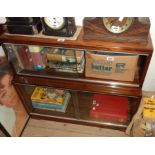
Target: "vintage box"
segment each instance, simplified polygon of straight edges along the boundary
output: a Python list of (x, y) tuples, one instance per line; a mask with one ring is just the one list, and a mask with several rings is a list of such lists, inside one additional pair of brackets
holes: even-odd
[(89, 52), (90, 51), (86, 52), (86, 63), (85, 76), (87, 77), (91, 77), (103, 79), (108, 79), (126, 81), (133, 81), (135, 76), (135, 74), (137, 67), (138, 55), (130, 54), (113, 53), (97, 51)]
[(106, 121), (123, 122), (127, 122), (129, 119), (128, 113), (129, 109), (128, 104), (128, 98), (123, 96), (117, 96), (101, 94), (94, 94), (93, 98), (93, 102), (90, 109), (89, 116), (92, 118), (102, 119)]
[(145, 97), (143, 98), (144, 102), (143, 115), (144, 118), (149, 118), (153, 120), (154, 118), (155, 120), (155, 98), (150, 98), (152, 97), (148, 98), (150, 97)]

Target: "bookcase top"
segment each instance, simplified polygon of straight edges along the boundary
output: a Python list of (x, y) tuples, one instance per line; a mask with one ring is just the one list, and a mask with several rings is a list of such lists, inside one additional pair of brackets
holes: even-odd
[(113, 51), (115, 52), (126, 52), (142, 54), (149, 54), (153, 52), (153, 47), (150, 34), (148, 37), (148, 43), (146, 44), (141, 44), (125, 42), (120, 42), (122, 43), (108, 41), (90, 40), (84, 40), (83, 37), (83, 31), (82, 29), (79, 35), (76, 40), (71, 40), (67, 39), (61, 40), (63, 39), (53, 39), (53, 37), (47, 36), (41, 35), (43, 34), (33, 35), (23, 35), (11, 34), (3, 33), (0, 37), (0, 43), (7, 43), (26, 44), (36, 45), (51, 46), (61, 47), (72, 48), (84, 49), (95, 50)]

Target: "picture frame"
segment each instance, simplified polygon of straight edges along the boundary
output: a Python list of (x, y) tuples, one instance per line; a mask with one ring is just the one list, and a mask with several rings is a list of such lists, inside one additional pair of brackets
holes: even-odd
[(4, 59), (5, 55), (2, 54), (2, 49), (0, 49), (0, 60), (2, 60), (4, 61), (0, 61), (0, 125), (1, 133), (7, 136), (17, 137), (20, 136), (29, 118), (29, 116), (13, 84), (12, 83), (13, 76), (9, 64), (5, 58)]
[(0, 122), (0, 137), (11, 137), (11, 136), (8, 132), (3, 126)]

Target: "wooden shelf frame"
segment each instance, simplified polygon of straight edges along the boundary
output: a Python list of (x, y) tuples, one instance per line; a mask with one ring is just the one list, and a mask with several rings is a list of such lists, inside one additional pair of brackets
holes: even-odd
[[(72, 123), (82, 124), (96, 126), (101, 126), (105, 127), (118, 129), (123, 130), (125, 129), (127, 125), (121, 125), (113, 123), (107, 122), (97, 122), (89, 120), (86, 120), (78, 118), (69, 118), (61, 116), (53, 115), (48, 112), (42, 112), (38, 110), (32, 111), (31, 107), (27, 106), (28, 99), (24, 96), (23, 85), (34, 85), (45, 86), (49, 87), (66, 89), (70, 90), (74, 92), (86, 92), (106, 94), (125, 96), (132, 98), (131, 111), (131, 117), (134, 115), (138, 108), (141, 99), (142, 93), (142, 87), (153, 52), (153, 47), (150, 35), (148, 37), (148, 44), (126, 43), (122, 43), (106, 41), (90, 40), (83, 40), (83, 29), (76, 40), (70, 40), (58, 41), (57, 39), (53, 39), (49, 37), (45, 37), (41, 35), (32, 35), (34, 36), (26, 35), (19, 35), (7, 34), (5, 33), (0, 36), (0, 44), (7, 43), (45, 46), (67, 48), (95, 51), (97, 50), (105, 52), (125, 53), (136, 54), (141, 56), (146, 58), (142, 62), (143, 66), (140, 72), (140, 79), (132, 82), (122, 81), (108, 80), (104, 80), (92, 78), (87, 78), (83, 76), (76, 77), (68, 76), (70, 77), (55, 75), (51, 76), (47, 74), (27, 72), (23, 71), (23, 72), (16, 73), (15, 69), (11, 62), (10, 64), (14, 72), (14, 76), (13, 83), (23, 102), (26, 109), (31, 117), (41, 119), (50, 119), (60, 121), (64, 121)], [(7, 51), (5, 50), (7, 57)]]

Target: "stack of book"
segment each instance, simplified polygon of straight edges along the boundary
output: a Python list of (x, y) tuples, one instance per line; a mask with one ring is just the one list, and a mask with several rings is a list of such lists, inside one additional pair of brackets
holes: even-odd
[(18, 45), (12, 45), (13, 50), (14, 48), (14, 53), (18, 61), (19, 65), (21, 69), (30, 70), (41, 70), (45, 68), (46, 67), (43, 61), (43, 54), (41, 53), (42, 49), (42, 47), (38, 46), (34, 46)]
[(55, 48), (57, 49), (52, 48), (54, 49), (49, 49), (47, 52), (47, 59), (49, 67), (55, 70), (55, 71), (64, 72), (79, 73), (83, 73), (84, 69), (85, 61), (84, 55), (84, 51), (80, 50), (67, 49), (63, 49)]
[(95, 94), (93, 97), (93, 103), (91, 107), (89, 115), (93, 118), (98, 118), (107, 121), (117, 122), (121, 122), (124, 123), (128, 121), (128, 98), (126, 97), (121, 96), (105, 95), (99, 94)]
[(46, 47), (36, 46), (28, 45), (30, 46), (22, 45), (15, 45), (11, 47), (13, 47), (15, 56), (17, 58), (20, 68), (26, 70), (42, 70), (48, 67), (55, 70), (55, 71), (62, 72), (81, 73), (85, 72), (84, 71), (85, 62), (84, 51), (82, 50), (67, 49), (59, 48), (50, 48)]
[(48, 88), (40, 87), (36, 87), (33, 92), (31, 97), (32, 105), (35, 108), (40, 109), (44, 109), (56, 111), (61, 112), (66, 112), (67, 107), (71, 96), (69, 92), (64, 90)]

